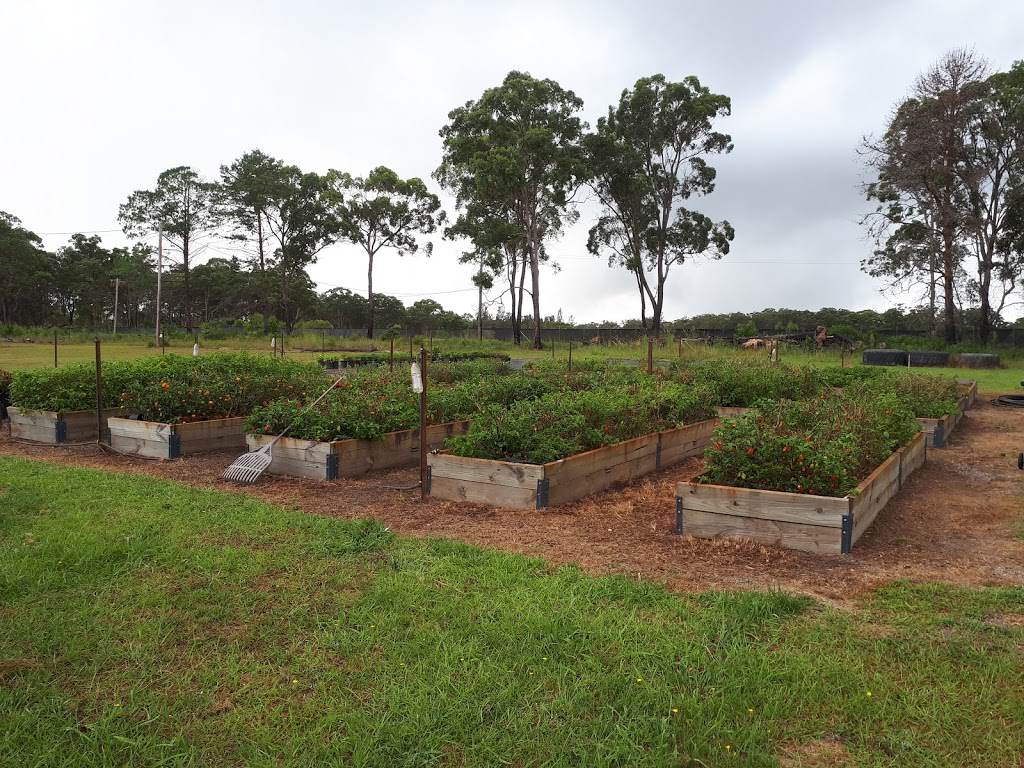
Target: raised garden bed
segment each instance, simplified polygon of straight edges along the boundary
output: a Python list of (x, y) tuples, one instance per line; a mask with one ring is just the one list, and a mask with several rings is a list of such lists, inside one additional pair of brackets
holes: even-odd
[(900, 489), (910, 474), (925, 462), (927, 449), (924, 433), (918, 433), (907, 445), (895, 452), (885, 461), (850, 494), (840, 498), (714, 485), (691, 482), (678, 484), (676, 504), (676, 533), (700, 538), (739, 537), (766, 544), (819, 553), (848, 553), (886, 504)]
[(922, 425), (921, 430), (925, 435), (928, 448), (945, 448), (945, 441), (964, 417), (976, 398), (977, 392), (977, 381), (958, 381), (958, 386), (961, 396), (958, 401), (956, 410), (940, 418), (918, 418), (917, 421)]
[[(354, 477), (373, 470), (410, 466), (419, 463), (419, 429), (388, 432), (383, 440), (349, 439), (324, 442), (283, 437), (273, 447), (271, 464), (267, 471), (272, 474), (328, 481), (341, 477)], [(461, 421), (427, 426), (427, 450), (441, 449), (448, 438), (467, 432), (471, 421)], [(274, 438), (270, 435), (246, 433), (245, 441), (249, 451), (261, 449)]]
[(180, 424), (171, 424), (122, 418), (110, 418), (108, 424), (110, 435), (110, 444), (113, 449), (123, 453), (161, 459), (173, 459), (183, 455), (217, 450), (236, 449), (240, 451), (245, 450), (244, 417), (231, 417)]
[[(6, 410), (11, 426), (11, 436), (17, 439), (53, 445), (95, 441), (101, 437), (98, 433), (96, 410), (88, 411), (59, 412), (42, 410), (22, 409), (9, 405)], [(102, 428), (106, 430), (109, 417), (121, 412), (118, 408), (104, 410), (102, 418)]]
[(438, 454), (428, 454), (427, 490), (433, 497), (457, 501), (470, 501), (517, 509), (543, 508), (567, 503), (608, 488), (617, 483), (625, 483), (661, 468), (673, 465), (691, 457), (701, 455), (711, 439), (717, 421), (712, 419), (657, 433), (650, 434), (545, 464), (530, 464)]

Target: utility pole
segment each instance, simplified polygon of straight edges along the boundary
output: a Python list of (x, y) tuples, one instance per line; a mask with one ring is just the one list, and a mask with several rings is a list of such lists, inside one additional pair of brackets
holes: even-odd
[(163, 348), (162, 337), (160, 329), (161, 311), (161, 288), (162, 266), (162, 222), (158, 224), (158, 270), (156, 300), (156, 343)]
[(482, 341), (483, 337), (482, 332), (482, 305), (483, 287), (482, 283), (483, 269), (483, 262), (484, 258), (483, 251), (480, 252), (480, 267), (478, 275), (478, 341)]
[(119, 285), (121, 281), (120, 278), (116, 278), (110, 282), (115, 286), (115, 299), (113, 317), (113, 335), (116, 335), (117, 329), (117, 323), (119, 296)]

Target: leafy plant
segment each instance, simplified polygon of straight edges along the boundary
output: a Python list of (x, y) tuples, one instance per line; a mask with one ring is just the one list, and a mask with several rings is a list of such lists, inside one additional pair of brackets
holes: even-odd
[(803, 401), (763, 401), (741, 418), (723, 420), (716, 429), (713, 441), (704, 454), (707, 465), (700, 482), (749, 488), (840, 497), (849, 493), (898, 447), (908, 442), (919, 430), (914, 414), (896, 393), (861, 390), (825, 393)]

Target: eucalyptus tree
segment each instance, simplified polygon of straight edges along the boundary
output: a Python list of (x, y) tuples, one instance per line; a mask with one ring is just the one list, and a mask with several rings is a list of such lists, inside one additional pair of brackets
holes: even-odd
[(617, 106), (610, 107), (607, 116), (599, 119), (596, 132), (585, 139), (593, 177), (590, 183), (603, 209), (589, 234), (588, 248), (594, 255), (607, 255), (611, 266), (623, 266), (633, 275), (640, 298), (642, 325), (648, 330), (647, 305), (651, 307), (650, 333), (661, 333), (666, 283), (672, 267), (698, 255), (717, 259), (728, 253), (735, 232), (728, 221), (717, 222), (684, 206), (691, 197), (707, 195), (715, 190), (716, 170), (706, 161), (710, 155), (727, 154), (734, 148), (729, 135), (714, 130), (715, 120), (730, 115), (730, 98), (712, 92), (692, 76), (676, 84), (659, 75), (639, 79), (631, 90), (624, 90)]
[(266, 318), (270, 316), (269, 303), (270, 288), (267, 277), (269, 257), (266, 250), (270, 232), (269, 216), (276, 207), (274, 203), (288, 196), (288, 174), (282, 161), (271, 157), (257, 148), (244, 154), (230, 164), (220, 166), (220, 181), (216, 187), (214, 213), (230, 230), (229, 238), (246, 244), (251, 243), (255, 246), (252, 262), (258, 273), (258, 289), (261, 302), (261, 311)]
[[(376, 300), (373, 291), (373, 273), (375, 256), (384, 248), (393, 249), (400, 256), (416, 254), (420, 249), (418, 235), (431, 234), (446, 220), (439, 198), (428, 190), (424, 182), (418, 178), (402, 179), (391, 169), (380, 165), (363, 178), (336, 171), (329, 171), (329, 176), (338, 194), (336, 213), (342, 224), (342, 237), (363, 248), (368, 258), (367, 338), (373, 338)], [(422, 247), (427, 256), (431, 256), (433, 244), (428, 241)]]
[(987, 63), (965, 48), (949, 52), (916, 79), (909, 97), (896, 106), (881, 139), (865, 138), (861, 147), (869, 171), (876, 177), (864, 186), (868, 199), (876, 201), (876, 209), (863, 220), (879, 247), (863, 268), (876, 275), (918, 274), (924, 264), (920, 259), (922, 248), (901, 248), (901, 241), (916, 240), (923, 244), (923, 252), (934, 254), (934, 261), (928, 261), (928, 269), (938, 274), (943, 293), (943, 323), (946, 342), (953, 343), (957, 340), (956, 311), (957, 279), (962, 261), (963, 247), (962, 238), (968, 223), (969, 194), (964, 175), (972, 164), (967, 148), (972, 125), (976, 125), (986, 92)]
[(468, 236), (476, 248), (501, 249), (510, 263), (522, 263), (519, 292), (521, 308), (524, 272), (530, 270), (534, 348), (540, 348), (540, 264), (547, 259), (545, 243), (560, 234), (565, 225), (579, 218), (573, 202), (575, 193), (588, 176), (581, 141), (585, 126), (578, 114), (584, 104), (580, 98), (551, 79), (538, 80), (527, 73), (511, 71), (500, 86), (486, 90), (478, 101), (471, 101), (449, 113), (449, 123), (439, 131), (443, 141), (443, 160), (434, 175), (444, 188), (452, 192), (461, 211), (452, 233)]
[(120, 206), (118, 219), (126, 236), (139, 237), (156, 233), (162, 226), (163, 236), (180, 252), (183, 278), (183, 320), (186, 328), (192, 331), (192, 296), (190, 286), (190, 270), (198, 239), (214, 230), (216, 222), (211, 209), (213, 185), (203, 180), (195, 170), (184, 165), (163, 171), (159, 176), (154, 190), (139, 190), (132, 193), (126, 202)]
[(996, 73), (987, 79), (979, 108), (974, 113), (967, 135), (965, 163), (961, 174), (966, 192), (965, 234), (975, 261), (972, 282), (979, 304), (979, 336), (984, 343), (990, 340), (995, 319), (999, 317), (1009, 298), (1018, 288), (1024, 269), (1024, 253), (1013, 245), (1012, 228), (1019, 219), (1020, 191), (1024, 183), (1024, 62), (1018, 62), (1007, 72)]
[[(276, 247), (267, 273), (277, 284), (271, 298), (277, 302), (289, 331), (293, 328), (299, 310), (308, 305), (307, 289), (309, 281), (306, 267), (315, 262), (320, 251), (335, 241), (343, 230), (344, 223), (337, 211), (340, 198), (332, 183), (332, 174), (303, 173), (297, 166), (283, 166), (276, 171), (277, 179), (272, 186), (264, 214), (264, 222)], [(292, 290), (293, 284), (298, 292), (295, 298), (302, 301), (293, 302)]]

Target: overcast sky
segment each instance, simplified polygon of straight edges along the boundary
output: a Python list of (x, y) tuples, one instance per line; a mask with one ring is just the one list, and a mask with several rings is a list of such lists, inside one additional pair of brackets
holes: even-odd
[[(711, 162), (719, 169), (717, 190), (692, 206), (736, 228), (732, 251), (721, 262), (688, 264), (670, 275), (665, 315), (669, 319), (709, 312), (751, 311), (767, 307), (878, 309), (912, 298), (888, 298), (858, 267), (871, 248), (857, 222), (868, 207), (859, 190), (864, 175), (855, 150), (862, 135), (882, 132), (892, 106), (906, 95), (916, 75), (950, 49), (970, 46), (1000, 71), (1024, 56), (1024, 2), (1012, 0), (869, 0), (824, 2), (688, 1), (493, 2), (466, 0), (358, 3), (323, 0), (179, 0), (175, 2), (92, 0), (5, 1), (0, 66), (5, 74), (4, 110), (0, 119), (0, 206), (57, 249), (73, 232), (98, 233), (109, 248), (127, 243), (118, 230), (117, 209), (133, 190), (153, 188), (160, 171), (188, 164), (212, 181), (220, 168), (254, 147), (306, 171), (344, 170), (358, 176), (385, 164), (404, 177), (419, 176), (440, 193), (430, 176), (441, 159), (440, 131), (450, 110), (478, 97), (515, 69), (555, 81), (584, 99), (584, 117), (591, 125), (639, 78), (660, 72), (673, 81), (692, 74), (713, 91), (732, 97), (732, 115), (716, 126), (733, 137), (735, 152)], [(548, 248), (562, 269), (542, 271), (541, 311), (585, 321), (620, 320), (640, 316), (634, 280), (586, 252), (586, 234), (596, 210), (584, 206), (580, 223)], [(431, 259), (382, 253), (375, 262), (374, 289), (411, 302), (430, 296), (456, 312), (476, 311), (470, 268), (455, 263), (462, 246), (437, 239)], [(341, 286), (366, 295), (366, 258), (354, 246), (333, 246), (309, 270), (321, 289)], [(203, 255), (225, 255), (221, 245)]]

